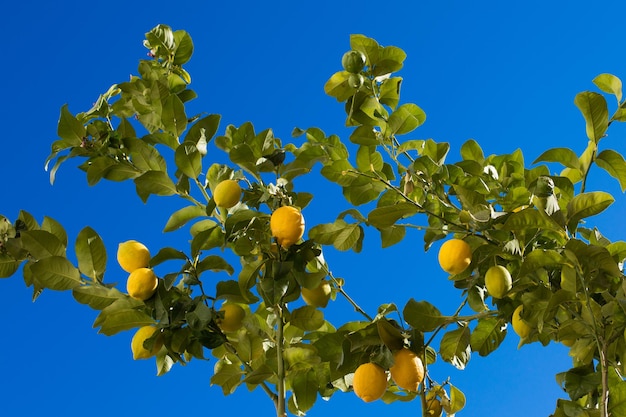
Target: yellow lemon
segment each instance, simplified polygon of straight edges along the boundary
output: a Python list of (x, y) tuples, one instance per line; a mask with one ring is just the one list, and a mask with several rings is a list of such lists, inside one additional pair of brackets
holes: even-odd
[(320, 285), (313, 289), (308, 289), (303, 287), (301, 290), (302, 297), (306, 304), (322, 308), (326, 307), (329, 301), (331, 294), (331, 286), (328, 280), (323, 280)]
[(394, 363), (390, 370), (391, 377), (398, 387), (399, 387), (412, 392), (417, 392), (419, 384), (423, 381), (425, 370), (421, 359), (412, 351), (406, 348), (402, 348), (394, 353)]
[(282, 206), (273, 212), (270, 219), (270, 227), (272, 236), (276, 237), (278, 243), (284, 248), (288, 248), (302, 238), (305, 228), (305, 221), (299, 209), (291, 206)]
[(373, 363), (364, 363), (359, 366), (354, 373), (353, 384), (353, 388), (356, 395), (365, 402), (372, 402), (382, 397), (386, 391), (387, 385), (387, 376), (385, 370), (377, 364)]
[(147, 247), (143, 244), (134, 240), (129, 240), (118, 245), (117, 260), (122, 269), (129, 273), (139, 268), (148, 267), (151, 256)]
[(132, 297), (139, 300), (144, 301), (150, 298), (156, 291), (158, 284), (158, 279), (152, 269), (148, 268), (139, 268), (130, 273), (127, 282), (127, 292)]
[(519, 337), (523, 339), (529, 336), (532, 330), (531, 326), (524, 320), (522, 319), (521, 314), (523, 310), (523, 305), (519, 305), (514, 311), (512, 318), (512, 325), (515, 332)]
[(512, 279), (508, 270), (504, 266), (496, 265), (498, 266), (493, 266), (488, 269), (485, 275), (485, 283), (488, 293), (493, 297), (499, 299), (503, 298), (508, 291), (512, 288)]
[(239, 201), (241, 197), (242, 190), (237, 181), (229, 179), (220, 182), (214, 189), (214, 198), (215, 204), (219, 207), (226, 208), (230, 208), (236, 205)]
[(217, 320), (218, 325), (223, 332), (233, 332), (237, 330), (242, 327), (242, 322), (245, 316), (245, 310), (240, 306), (236, 304), (230, 303), (226, 303), (221, 306), (220, 311), (223, 312), (223, 317)]
[(134, 360), (147, 359), (157, 354), (163, 344), (162, 338), (158, 335), (151, 350), (146, 349), (144, 346), (144, 342), (152, 337), (155, 333), (159, 331), (155, 326), (147, 325), (138, 329), (131, 341), (131, 348)]
[(438, 254), (438, 260), (440, 265), (443, 270), (451, 274), (459, 274), (466, 270), (471, 263), (472, 255), (470, 246), (464, 241), (460, 239), (450, 239), (442, 244)]

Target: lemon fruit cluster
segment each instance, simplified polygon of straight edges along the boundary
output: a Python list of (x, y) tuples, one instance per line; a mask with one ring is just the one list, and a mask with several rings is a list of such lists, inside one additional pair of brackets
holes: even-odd
[(291, 206), (282, 206), (273, 212), (270, 219), (270, 227), (273, 238), (275, 237), (279, 245), (286, 249), (288, 248), (300, 240), (304, 234), (305, 226), (305, 221), (300, 210), (298, 208)]
[(420, 357), (408, 348), (403, 348), (393, 353), (394, 363), (390, 368), (390, 373), (393, 380), (397, 386), (411, 392), (417, 392), (419, 384), (423, 382), (425, 371), (424, 367)]
[(146, 349), (144, 346), (145, 341), (153, 337), (155, 333), (159, 331), (155, 326), (147, 325), (138, 329), (131, 340), (131, 348), (134, 360), (147, 359), (157, 354), (163, 345), (162, 339), (159, 334), (154, 343), (152, 349)]
[(147, 247), (143, 244), (134, 240), (130, 240), (119, 244), (117, 254), (117, 259), (119, 264), (125, 271), (130, 273), (127, 280), (127, 292), (131, 297), (141, 301), (147, 300), (155, 293), (158, 286), (158, 279), (153, 270), (149, 267), (149, 263), (151, 256)]
[(119, 244), (117, 252), (117, 260), (122, 269), (129, 273), (139, 268), (148, 267), (151, 256), (147, 247), (143, 244), (134, 240), (129, 240)]
[(385, 371), (380, 365), (370, 362), (359, 365), (354, 374), (353, 381), (353, 389), (356, 396), (365, 402), (369, 403), (381, 398), (387, 390), (387, 375)]
[(489, 268), (485, 275), (485, 283), (488, 293), (493, 297), (497, 299), (502, 299), (512, 287), (512, 279), (510, 273), (504, 266), (497, 265)]
[(221, 306), (220, 310), (224, 315), (216, 321), (218, 325), (223, 332), (233, 332), (241, 328), (243, 323), (243, 320), (246, 314), (244, 309), (240, 306), (236, 304), (232, 303), (226, 303)]
[(214, 189), (214, 201), (217, 206), (223, 208), (231, 208), (235, 206), (240, 200), (242, 192), (241, 188), (237, 181), (230, 179), (221, 181)]
[(444, 242), (440, 248), (438, 255), (438, 260), (441, 267), (447, 273), (455, 275), (461, 273), (467, 269), (471, 263), (472, 257), (472, 253), (469, 244), (462, 240), (454, 238)]
[(518, 336), (523, 339), (527, 338), (531, 334), (532, 328), (521, 316), (523, 309), (523, 305), (519, 305), (514, 311), (512, 317), (512, 325), (513, 329)]
[(327, 306), (330, 298), (332, 289), (330, 284), (328, 280), (323, 280), (316, 288), (312, 289), (302, 288), (301, 293), (302, 297), (306, 304), (317, 307), (323, 308)]

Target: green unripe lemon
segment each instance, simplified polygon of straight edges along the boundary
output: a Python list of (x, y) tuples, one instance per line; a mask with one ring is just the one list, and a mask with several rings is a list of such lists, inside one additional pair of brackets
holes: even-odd
[(355, 74), (359, 73), (364, 67), (366, 62), (366, 58), (364, 54), (358, 51), (351, 50), (345, 53), (342, 58), (342, 65), (345, 70), (350, 73)]
[(237, 181), (229, 179), (221, 182), (215, 187), (214, 194), (214, 199), (216, 206), (224, 208), (231, 208), (236, 205), (239, 201), (241, 197), (242, 190)]
[(488, 269), (485, 276), (485, 283), (488, 293), (493, 297), (498, 299), (503, 298), (512, 286), (512, 279), (508, 270), (499, 264)]

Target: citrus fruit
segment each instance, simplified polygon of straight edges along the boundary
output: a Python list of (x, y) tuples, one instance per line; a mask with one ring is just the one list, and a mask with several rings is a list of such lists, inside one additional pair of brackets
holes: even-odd
[(459, 274), (466, 270), (470, 264), (472, 255), (470, 246), (464, 241), (460, 239), (451, 239), (443, 243), (439, 251), (438, 260), (440, 265), (443, 270), (451, 274)]
[(270, 227), (272, 236), (276, 237), (278, 243), (286, 249), (298, 241), (303, 236), (305, 227), (305, 222), (300, 210), (292, 206), (282, 206), (273, 212), (270, 219)]
[(342, 65), (345, 70), (350, 73), (355, 74), (359, 73), (364, 67), (366, 62), (366, 58), (364, 54), (358, 51), (353, 50), (345, 53), (342, 57)]
[(562, 339), (561, 342), (564, 346), (568, 347), (572, 347), (575, 343), (576, 341), (576, 339)]
[(131, 341), (131, 348), (134, 360), (147, 359), (157, 354), (157, 352), (161, 349), (163, 342), (159, 334), (157, 337), (151, 350), (144, 348), (144, 342), (152, 337), (155, 333), (159, 331), (155, 326), (147, 325), (138, 329)]
[(317, 307), (326, 307), (329, 301), (331, 294), (331, 286), (328, 280), (322, 280), (319, 286), (313, 289), (308, 289), (303, 287), (301, 290), (302, 297), (306, 304)]
[(143, 244), (134, 240), (129, 240), (119, 244), (117, 252), (117, 260), (122, 269), (129, 273), (139, 268), (148, 267), (151, 256), (147, 247)]
[(393, 353), (395, 363), (390, 368), (390, 373), (393, 380), (397, 386), (411, 392), (417, 392), (419, 384), (423, 381), (425, 369), (421, 360), (414, 352), (406, 348), (403, 348)]
[(371, 362), (362, 364), (355, 370), (353, 381), (353, 388), (356, 395), (365, 402), (372, 402), (382, 397), (386, 391), (387, 385), (387, 376), (385, 370), (377, 364)]
[(223, 312), (223, 317), (217, 320), (218, 325), (223, 332), (233, 332), (237, 330), (242, 327), (243, 318), (245, 317), (245, 310), (240, 306), (236, 304), (232, 303), (226, 303), (221, 306), (220, 311)]
[(433, 396), (434, 397), (428, 398), (426, 400), (426, 410), (425, 417), (440, 417), (442, 414), (442, 405), (439, 399)]
[(237, 181), (230, 179), (221, 181), (214, 189), (214, 199), (216, 206), (224, 208), (230, 208), (236, 205), (239, 201), (241, 197), (242, 190)]
[(532, 328), (526, 321), (522, 319), (521, 314), (523, 310), (523, 305), (519, 305), (514, 311), (512, 318), (512, 325), (515, 332), (519, 337), (523, 339), (529, 336), (531, 332)]
[(512, 288), (512, 279), (508, 270), (504, 267), (500, 265), (493, 266), (488, 269), (485, 275), (485, 283), (488, 293), (493, 297), (499, 299), (504, 297), (507, 292)]
[(152, 269), (148, 268), (138, 268), (131, 272), (127, 281), (127, 292), (132, 297), (139, 300), (144, 301), (150, 298), (156, 291), (158, 284), (158, 279)]
[(348, 79), (348, 83), (352, 88), (357, 89), (361, 87), (363, 85), (364, 81), (364, 77), (360, 74), (350, 74), (349, 78)]

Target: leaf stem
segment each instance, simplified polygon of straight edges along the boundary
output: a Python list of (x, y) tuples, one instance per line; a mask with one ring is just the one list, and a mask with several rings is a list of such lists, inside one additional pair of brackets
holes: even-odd
[(277, 355), (277, 399), (275, 402), (277, 417), (286, 417), (286, 397), (285, 376), (283, 342), (284, 344), (284, 327), (283, 310), (282, 305), (278, 304), (274, 308), (278, 320), (277, 325), (276, 345)]

